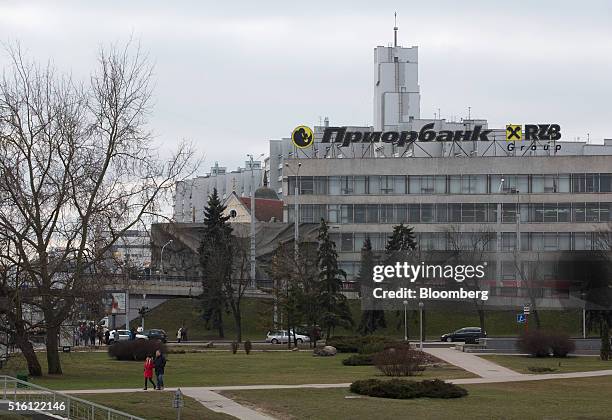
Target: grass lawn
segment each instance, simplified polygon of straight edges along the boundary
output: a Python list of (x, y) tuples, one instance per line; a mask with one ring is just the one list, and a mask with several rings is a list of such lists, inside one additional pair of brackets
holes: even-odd
[[(178, 298), (168, 301), (152, 310), (146, 319), (146, 326), (152, 328), (162, 328), (168, 333), (171, 340), (175, 339), (177, 329), (184, 323), (188, 328), (190, 340), (201, 340), (217, 338), (217, 332), (206, 328), (205, 322), (201, 319), (201, 307), (198, 299)], [(437, 309), (429, 312), (425, 310), (424, 315), (426, 336), (431, 339), (439, 339), (440, 335), (467, 326), (479, 326), (477, 313), (468, 307), (464, 310)], [(245, 298), (242, 303), (243, 315), (243, 339), (262, 340), (268, 330), (272, 328), (272, 300)], [(539, 312), (543, 328), (551, 328), (578, 336), (581, 330), (581, 312), (577, 310)], [(523, 328), (516, 323), (516, 311), (487, 311), (486, 316), (486, 330), (490, 336), (517, 336)], [(399, 338), (403, 338), (403, 312), (386, 311), (387, 328), (377, 331), (376, 334)], [(419, 330), (418, 315), (413, 311), (409, 311), (408, 316), (409, 337), (416, 338)], [(235, 339), (235, 325), (231, 314), (224, 314), (225, 336), (229, 339)], [(360, 300), (351, 300), (349, 302), (355, 325), (359, 325), (361, 314)], [(337, 329), (335, 335), (356, 335), (354, 330)], [(133, 321), (134, 326), (140, 325), (140, 319)]]
[(586, 356), (559, 358), (538, 358), (525, 356), (503, 355), (482, 355), (481, 357), (521, 373), (525, 373), (529, 374), (534, 372), (529, 371), (528, 367), (547, 367), (557, 369), (553, 372), (541, 372), (544, 373), (560, 373), (586, 371), (603, 370), (612, 369), (612, 361), (603, 361), (597, 356)]
[[(313, 357), (311, 351), (289, 352), (280, 351), (256, 352), (247, 355), (243, 352), (233, 355), (229, 350), (199, 353), (169, 354), (166, 369), (165, 383), (166, 387), (268, 384), (340, 383), (379, 376), (379, 372), (372, 366), (345, 366), (340, 362), (349, 355), (338, 355), (334, 357)], [(117, 361), (100, 352), (61, 353), (64, 374), (60, 376), (44, 376), (40, 378), (33, 378), (32, 382), (53, 389), (131, 388), (142, 386), (143, 370), (141, 362)], [(470, 373), (451, 365), (428, 369), (424, 373), (423, 377), (456, 378), (475, 377)], [(11, 359), (13, 364), (0, 373), (13, 374), (17, 368), (15, 359)], [(44, 353), (39, 353), (44, 372), (46, 368)]]
[[(90, 401), (150, 420), (164, 420), (176, 418), (177, 410), (171, 407), (174, 393), (168, 392), (156, 392), (152, 391), (145, 393), (91, 394), (74, 395), (85, 400)], [(234, 419), (234, 417), (209, 410), (193, 399), (184, 395), (184, 406), (181, 410), (181, 420), (198, 420), (202, 419), (211, 420), (227, 420)]]
[(395, 400), (364, 397), (346, 399), (352, 395), (345, 389), (291, 389), (235, 391), (224, 391), (223, 394), (247, 405), (255, 405), (283, 419), (330, 419), (343, 420), (407, 418), (422, 419), (543, 419), (611, 419), (612, 402), (609, 397), (612, 393), (612, 377), (599, 377), (564, 380), (553, 380), (513, 383), (468, 385), (464, 386), (469, 392), (468, 397), (446, 400), (436, 399)]

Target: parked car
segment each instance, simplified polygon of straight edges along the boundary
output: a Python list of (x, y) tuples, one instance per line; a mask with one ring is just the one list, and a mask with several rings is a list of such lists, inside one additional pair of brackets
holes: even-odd
[(150, 329), (148, 330), (143, 330), (141, 334), (145, 336), (149, 339), (155, 339), (159, 340), (164, 343), (168, 342), (167, 341), (167, 334), (164, 330), (160, 329)]
[(482, 331), (480, 327), (466, 327), (455, 331), (455, 332), (445, 334), (441, 336), (441, 341), (446, 342), (464, 341), (465, 342), (476, 342), (478, 339), (487, 337), (486, 331)]
[[(130, 338), (130, 331), (128, 330), (114, 330), (110, 331), (109, 339), (109, 343), (107, 344), (111, 344), (117, 341), (122, 341), (129, 340)], [(137, 333), (136, 335), (136, 339), (147, 339), (149, 338), (145, 335)]]
[[(291, 337), (289, 337), (286, 330), (273, 330), (268, 332), (266, 338), (266, 342), (274, 344), (283, 343), (287, 343), (290, 338), (292, 342), (294, 338), (293, 336), (293, 332), (291, 333)], [(295, 337), (296, 343), (299, 344), (307, 342), (310, 342), (310, 338), (306, 335), (300, 334), (296, 332)]]

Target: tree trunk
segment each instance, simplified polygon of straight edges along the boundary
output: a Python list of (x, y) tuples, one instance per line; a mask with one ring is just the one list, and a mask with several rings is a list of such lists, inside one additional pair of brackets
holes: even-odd
[(485, 311), (481, 308), (479, 308), (478, 311), (479, 321), (482, 332), (486, 331), (485, 326)]
[(56, 374), (60, 375), (64, 372), (62, 372), (60, 357), (58, 347), (59, 346), (58, 339), (59, 327), (53, 327), (47, 328), (46, 337), (46, 351), (48, 366), (48, 374)]
[(220, 310), (218, 310), (216, 314), (218, 331), (219, 335), (220, 338), (224, 338), (224, 329), (222, 315), (222, 311)]
[(28, 372), (30, 376), (38, 377), (42, 376), (42, 369), (35, 352), (31, 342), (27, 338), (23, 336), (15, 336), (15, 343), (21, 351), (23, 355), (26, 360), (28, 368)]
[(237, 342), (241, 343), (242, 341), (242, 332), (241, 319), (241, 315), (239, 307), (235, 307), (237, 308), (232, 308), (236, 327), (237, 338)]

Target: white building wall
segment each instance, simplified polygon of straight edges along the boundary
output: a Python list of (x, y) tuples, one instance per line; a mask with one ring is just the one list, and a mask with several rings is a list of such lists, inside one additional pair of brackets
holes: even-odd
[(379, 46), (374, 49), (374, 129), (379, 130), (386, 129), (385, 126), (396, 126), (413, 118), (416, 119), (420, 118), (420, 88), (418, 82), (418, 47), (385, 47)]

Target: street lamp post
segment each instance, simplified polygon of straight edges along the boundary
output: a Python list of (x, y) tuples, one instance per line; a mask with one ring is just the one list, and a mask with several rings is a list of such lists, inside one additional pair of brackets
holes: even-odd
[[(298, 163), (297, 172), (290, 171), (295, 175), (294, 200), (294, 249), (295, 257), (297, 258), (299, 254), (299, 202), (298, 198), (299, 192), (299, 171), (301, 167), (301, 163)], [(289, 164), (287, 163), (284, 165), (289, 169)]]
[(404, 341), (408, 342), (407, 323), (407, 309), (408, 301), (406, 300), (403, 301), (404, 309)]
[(419, 302), (418, 307), (419, 305), (420, 323), (420, 350), (423, 351), (423, 310), (424, 304), (423, 302)]
[[(250, 282), (249, 286), (254, 289), (256, 286), (256, 231), (255, 226), (256, 222), (255, 211), (256, 202), (255, 197), (254, 165), (254, 158), (252, 154), (247, 154), (250, 160), (251, 178), (250, 204), (251, 209), (250, 232)], [(258, 159), (264, 156), (264, 154), (260, 154)]]
[(161, 273), (164, 274), (164, 271), (163, 262), (164, 264), (163, 255), (165, 247), (173, 242), (172, 238), (163, 245), (161, 249), (160, 262)]

